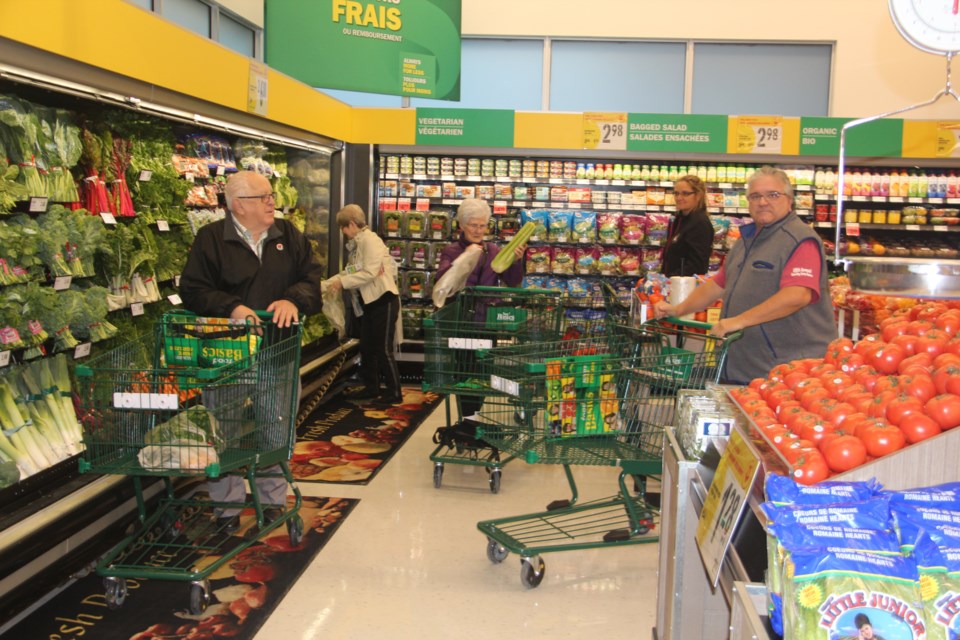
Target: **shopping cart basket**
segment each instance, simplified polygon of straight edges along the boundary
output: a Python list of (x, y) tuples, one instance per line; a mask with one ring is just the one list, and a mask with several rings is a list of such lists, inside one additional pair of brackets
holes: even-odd
[[(435, 436), (436, 449), (429, 456), (434, 465), (434, 486), (441, 487), (445, 463), (481, 466), (488, 471), (490, 491), (499, 492), (502, 468), (512, 457), (502, 457), (499, 449), (471, 436), (471, 423), (464, 420), (464, 404), (479, 406), (487, 397), (498, 392), (490, 388), (488, 378), (476, 356), (478, 350), (511, 345), (559, 340), (563, 310), (558, 291), (496, 287), (467, 287), (451, 301), (424, 320), (424, 389), (445, 394), (446, 425)], [(450, 395), (456, 398), (456, 419), (452, 416)]]
[[(304, 525), (298, 513), (302, 498), (286, 463), (292, 452), (299, 377), (300, 325), (279, 329), (264, 313), (262, 322), (204, 318), (181, 312), (165, 314), (153, 331), (76, 367), (85, 448), (80, 464), (81, 472), (132, 475), (139, 515), (139, 528), (99, 561), (96, 572), (104, 578), (108, 606), (120, 606), (126, 595), (128, 578), (166, 579), (190, 582), (190, 609), (195, 615), (203, 611), (210, 599), (209, 576), (253, 543), (285, 523), (292, 546), (300, 544)], [(227, 474), (243, 475), (253, 488), (256, 478), (283, 477), (292, 488), (296, 502), (267, 524), (256, 489), (249, 502), (219, 502), (175, 497), (171, 477), (192, 476), (218, 477)], [(252, 508), (257, 520), (256, 536), (232, 536), (221, 529), (211, 510)], [(141, 477), (162, 476), (165, 490), (155, 511), (147, 513)], [(264, 469), (279, 464), (280, 473)]]
[[(672, 423), (677, 391), (682, 388), (700, 388), (719, 377), (729, 344), (740, 334), (721, 339), (688, 330), (705, 325), (672, 319), (634, 327), (609, 323), (605, 337), (495, 348), (480, 355), (491, 373), (491, 386), (502, 393), (488, 399), (481, 412), (481, 436), (493, 446), (533, 464), (563, 464), (572, 498), (552, 502), (545, 511), (478, 522), (478, 529), (488, 537), (487, 558), (500, 564), (511, 551), (520, 555), (522, 584), (534, 588), (543, 580), (545, 565), (539, 554), (547, 552), (654, 542), (659, 513), (645, 499), (646, 478), (661, 474), (664, 428)], [(580, 504), (571, 465), (620, 466), (617, 495)], [(636, 481), (632, 493), (625, 482), (631, 477)]]

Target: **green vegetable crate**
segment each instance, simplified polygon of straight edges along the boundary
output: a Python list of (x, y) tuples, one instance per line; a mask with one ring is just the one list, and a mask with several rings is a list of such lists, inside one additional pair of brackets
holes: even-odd
[[(530, 588), (540, 585), (546, 568), (540, 554), (547, 552), (617, 546), (654, 542), (659, 515), (645, 500), (645, 479), (661, 474), (664, 428), (673, 423), (676, 394), (682, 388), (701, 388), (720, 377), (728, 346), (739, 334), (718, 338), (686, 329), (704, 330), (708, 325), (671, 319), (635, 327), (608, 322), (605, 336), (570, 340), (496, 347), (477, 354), (497, 394), (487, 398), (480, 412), (479, 437), (501, 451), (532, 464), (563, 464), (572, 498), (554, 501), (542, 512), (482, 521), (477, 528), (487, 536), (487, 558), (500, 564), (511, 551), (521, 556), (521, 582)], [(572, 465), (620, 466), (617, 495), (579, 504)], [(628, 490), (627, 479), (633, 477), (635, 491)]]
[[(129, 475), (133, 477), (141, 526), (102, 559), (96, 569), (104, 578), (107, 602), (112, 608), (121, 605), (126, 595), (126, 580), (139, 578), (176, 580), (190, 583), (190, 611), (200, 614), (210, 600), (209, 576), (253, 543), (285, 524), (293, 547), (300, 543), (304, 525), (298, 513), (302, 498), (287, 465), (293, 447), (299, 383), (300, 325), (281, 329), (264, 313), (244, 321), (198, 317), (184, 312), (165, 314), (152, 332), (76, 367), (85, 450), (80, 462), (81, 472)], [(175, 497), (171, 476), (201, 476), (215, 478), (228, 474), (244, 476), (252, 488), (256, 478), (281, 477), (291, 486), (295, 497), (293, 508), (283, 508), (281, 517), (266, 523), (256, 490), (248, 501), (232, 503)], [(230, 535), (212, 515), (215, 509), (253, 509), (257, 523), (245, 537)], [(162, 476), (166, 490), (155, 512), (148, 514), (140, 485), (143, 476)]]
[[(506, 345), (514, 345), (559, 340), (564, 311), (558, 292), (550, 290), (497, 287), (467, 287), (451, 301), (424, 320), (424, 390), (447, 394), (446, 407), (447, 429), (452, 431), (464, 416), (463, 404), (478, 405), (486, 398), (498, 392), (490, 387), (489, 378), (476, 356), (477, 350)], [(499, 492), (502, 467), (513, 457), (501, 458), (500, 451), (474, 439), (465, 440), (437, 438), (437, 447), (429, 456), (434, 465), (434, 485), (440, 488), (446, 463), (482, 466), (488, 471), (490, 488), (493, 493)], [(457, 398), (456, 419), (452, 419), (450, 394)]]

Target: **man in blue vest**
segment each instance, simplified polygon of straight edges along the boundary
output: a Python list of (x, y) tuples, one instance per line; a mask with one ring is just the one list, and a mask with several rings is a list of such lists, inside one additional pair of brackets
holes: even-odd
[(799, 219), (793, 210), (793, 190), (788, 177), (782, 170), (766, 166), (753, 173), (747, 181), (747, 196), (752, 223), (741, 227), (741, 238), (730, 251), (721, 269), (714, 277), (697, 287), (687, 299), (676, 305), (659, 302), (654, 309), (657, 317), (684, 315), (702, 310), (722, 298), (721, 320), (712, 327), (711, 334), (721, 337), (738, 330), (743, 331), (743, 337), (730, 345), (723, 380), (733, 384), (745, 384), (754, 378), (765, 377), (775, 365), (796, 359), (823, 357), (828, 344), (836, 335), (822, 242), (810, 226)]

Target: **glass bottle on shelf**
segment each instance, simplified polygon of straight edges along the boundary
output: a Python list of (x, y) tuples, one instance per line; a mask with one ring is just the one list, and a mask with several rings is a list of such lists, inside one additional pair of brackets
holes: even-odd
[(612, 178), (618, 180), (623, 179), (623, 166), (620, 164), (614, 164), (613, 169)]
[(642, 170), (640, 165), (632, 164), (631, 179), (637, 181), (642, 179)]
[(718, 172), (716, 167), (711, 165), (707, 168), (707, 172), (706, 182), (718, 182)]
[(649, 165), (645, 164), (641, 166), (641, 175), (640, 179), (645, 181), (650, 180), (651, 170)]
[(727, 169), (726, 165), (719, 165), (716, 169), (716, 180), (719, 182), (728, 182)]
[(586, 177), (586, 169), (584, 163), (577, 163), (576, 175), (575, 173), (576, 178), (581, 179)]

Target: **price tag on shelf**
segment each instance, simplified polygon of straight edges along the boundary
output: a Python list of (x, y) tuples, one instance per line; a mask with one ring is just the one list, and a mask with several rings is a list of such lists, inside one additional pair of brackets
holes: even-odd
[(923, 203), (924, 199), (920, 197), (908, 197), (906, 202), (913, 203)]
[(696, 540), (700, 554), (712, 583), (716, 587), (725, 555), (746, 505), (760, 466), (760, 461), (745, 441), (739, 431), (735, 429), (730, 437), (708, 491), (700, 516), (696, 532)]
[(948, 227), (945, 225), (934, 225), (932, 229), (936, 232), (944, 232), (948, 231)]
[(144, 314), (144, 304), (141, 302), (137, 302), (130, 305), (130, 311), (132, 316), (135, 317), (140, 316)]
[(416, 200), (415, 207), (416, 211), (429, 211), (430, 207), (430, 202), (429, 198), (417, 198)]
[(53, 288), (56, 291), (62, 291), (67, 289), (70, 287), (72, 280), (72, 276), (60, 276), (55, 278)]
[(913, 224), (907, 224), (909, 225), (905, 225), (906, 230), (911, 231), (919, 231), (921, 227), (919, 225)]
[(218, 165), (216, 169), (216, 174), (217, 176), (221, 176), (225, 175), (225, 166), (221, 165)]
[(531, 203), (531, 204), (533, 208), (544, 208), (546, 207), (546, 203), (541, 201), (535, 201)]
[(591, 183), (592, 182), (588, 179), (583, 178), (579, 178), (574, 182), (578, 185), (587, 185)]
[(560, 178), (551, 178), (548, 180), (548, 184), (564, 184), (564, 179)]
[(621, 186), (625, 186), (626, 185), (626, 181), (621, 179), (613, 179), (615, 180), (611, 180), (611, 185)]
[(494, 201), (493, 208), (493, 213), (497, 215), (502, 215), (506, 214), (508, 209), (506, 201), (500, 200), (498, 201)]
[(944, 198), (938, 197), (928, 197), (927, 200), (928, 203), (936, 204), (940, 204), (944, 203)]
[(657, 212), (661, 211), (661, 206), (659, 205), (646, 205), (646, 210), (649, 211), (653, 211)]
[(782, 152), (783, 132), (783, 119), (778, 116), (740, 116), (737, 120), (736, 152), (748, 154), (778, 154)]
[(427, 179), (427, 175), (425, 174), (414, 174), (412, 177), (413, 180), (425, 180)]
[(159, 231), (166, 232), (170, 230), (169, 222), (166, 220), (157, 220), (156, 223)]
[(677, 210), (675, 205), (664, 205), (663, 210), (666, 212), (674, 212)]
[(856, 237), (860, 236), (860, 223), (847, 223), (845, 227), (845, 231), (846, 235)]
[(11, 354), (12, 352), (8, 350), (3, 350), (5, 351), (0, 351), (0, 367), (6, 367), (10, 365), (11, 361)]
[(828, 222), (815, 222), (815, 227), (820, 228), (829, 228), (833, 226), (832, 223)]
[(960, 204), (960, 198), (953, 197), (949, 197), (947, 198), (946, 199), (946, 203), (949, 204)]
[(873, 196), (871, 201), (878, 203), (884, 203), (888, 202), (888, 197), (886, 196)]
[(480, 176), (466, 176), (466, 181), (474, 182), (478, 182), (482, 180)]
[(399, 174), (395, 173), (385, 173), (384, 175), (384, 179), (392, 179), (394, 180), (399, 179)]
[(860, 195), (856, 195), (851, 197), (852, 201), (857, 202), (865, 202), (869, 199), (865, 196)]
[(827, 201), (832, 199), (832, 196), (825, 194), (815, 194), (814, 199), (817, 201)]
[(627, 135), (627, 114), (611, 112), (584, 112), (582, 121), (583, 141), (583, 149), (604, 149), (626, 151)]
[(607, 209), (607, 205), (602, 203), (594, 203), (593, 208), (600, 210), (605, 210)]
[(446, 205), (456, 205), (460, 204), (460, 200), (454, 199), (442, 199), (441, 204)]
[(153, 171), (149, 170), (141, 170), (137, 180), (143, 182), (148, 182), (151, 180)]
[(739, 207), (737, 208), (736, 209), (736, 213), (739, 214), (749, 214), (749, 208), (745, 208)]
[(610, 180), (606, 179), (597, 179), (593, 182), (597, 185), (608, 185), (610, 184)]
[(632, 180), (629, 182), (630, 186), (639, 186), (641, 187), (646, 185), (645, 181), (643, 180)]
[(708, 207), (706, 212), (713, 214), (719, 214), (722, 210), (718, 207)]
[(533, 184), (534, 184), (540, 181), (535, 177), (531, 176), (524, 176), (520, 181), (524, 183)]
[(90, 355), (91, 351), (92, 343), (88, 342), (84, 342), (76, 346), (74, 353), (74, 359), (79, 359)]
[(718, 188), (723, 189), (733, 189), (734, 187), (733, 183), (718, 183)]
[(526, 201), (516, 200), (514, 201), (513, 201), (511, 206), (516, 207), (522, 207), (526, 206)]
[(889, 196), (888, 201), (892, 203), (902, 203), (906, 200), (903, 197), (899, 196)]
[(29, 212), (34, 213), (42, 213), (47, 211), (49, 198), (45, 197), (31, 197), (29, 200)]
[(441, 181), (444, 181), (448, 182), (453, 181), (457, 178), (452, 174), (442, 174), (441, 177)]
[(515, 180), (511, 177), (507, 176), (499, 176), (496, 178), (496, 182), (509, 183), (514, 181)]
[(177, 294), (172, 294), (167, 297), (167, 298), (170, 303), (174, 305), (181, 305), (182, 301), (179, 295)]
[(102, 219), (105, 224), (113, 225), (117, 224), (115, 216), (112, 213), (106, 212), (101, 212), (100, 215)]
[(802, 185), (795, 185), (794, 188), (795, 191), (809, 191), (813, 190), (813, 189), (812, 185), (804, 184)]

